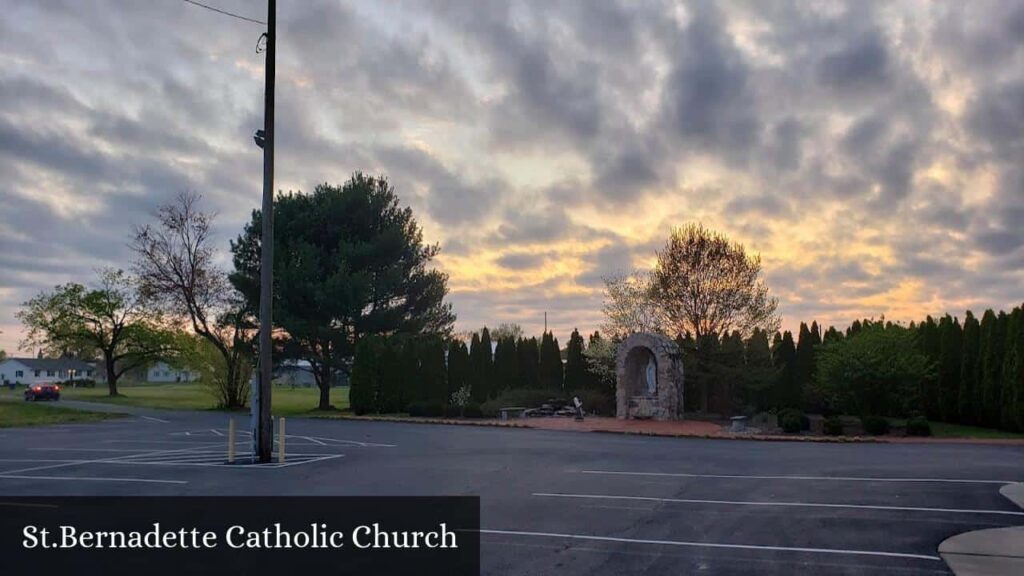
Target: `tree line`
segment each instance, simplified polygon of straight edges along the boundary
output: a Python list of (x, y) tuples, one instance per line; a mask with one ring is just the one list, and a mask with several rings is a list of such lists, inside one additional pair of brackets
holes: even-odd
[[(500, 397), (505, 392), (518, 390), (545, 391), (556, 397), (588, 390), (614, 397), (614, 383), (609, 387), (590, 367), (585, 356), (586, 345), (578, 330), (574, 330), (566, 347), (564, 363), (557, 338), (550, 332), (545, 332), (540, 339), (522, 337), (519, 330), (503, 330), (494, 337), (488, 327), (470, 334), (468, 344), (460, 338), (444, 339), (435, 335), (412, 337), (406, 335), (366, 337), (356, 347), (349, 400), (355, 413), (388, 413), (421, 410), (426, 403), (433, 412), (473, 405), (477, 406)], [(602, 339), (596, 331), (591, 337), (591, 345)]]

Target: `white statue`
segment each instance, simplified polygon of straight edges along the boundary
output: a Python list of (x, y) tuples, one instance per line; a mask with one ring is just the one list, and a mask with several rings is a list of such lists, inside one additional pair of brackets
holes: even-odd
[(657, 394), (656, 364), (652, 355), (649, 359), (646, 369), (646, 374), (647, 394), (652, 396)]

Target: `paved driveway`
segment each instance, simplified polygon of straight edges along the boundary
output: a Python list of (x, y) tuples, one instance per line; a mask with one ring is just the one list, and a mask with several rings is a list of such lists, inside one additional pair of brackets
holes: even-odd
[[(936, 549), (944, 538), (968, 530), (1024, 524), (1024, 512), (997, 493), (1004, 483), (1024, 480), (1024, 448), (1017, 446), (830, 444), (680, 439), (514, 429), (301, 419), (288, 420), (285, 464), (224, 467), (228, 418), (222, 414), (136, 410), (132, 418), (89, 424), (27, 429), (0, 429), (0, 492), (9, 495), (49, 494), (256, 495), (423, 495), (473, 494), (482, 496), (483, 568), (486, 574), (926, 574), (949, 574)], [(248, 439), (240, 437), (236, 448), (245, 453)], [(247, 427), (247, 416), (235, 417), (240, 429)]]

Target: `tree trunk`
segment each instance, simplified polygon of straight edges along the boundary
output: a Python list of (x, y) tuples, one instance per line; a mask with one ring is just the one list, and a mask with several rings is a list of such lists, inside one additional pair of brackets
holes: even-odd
[(326, 382), (318, 382), (318, 386), (320, 391), (318, 410), (331, 410), (330, 399), (330, 381)]
[(104, 356), (107, 379), (109, 396), (118, 396), (117, 384), (118, 376), (116, 371), (115, 362), (111, 353), (104, 352)]

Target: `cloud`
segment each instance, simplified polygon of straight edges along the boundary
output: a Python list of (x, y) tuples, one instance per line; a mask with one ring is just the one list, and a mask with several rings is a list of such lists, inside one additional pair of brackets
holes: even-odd
[[(837, 325), (859, 316), (913, 317), (1018, 304), (1024, 264), (1024, 71), (1024, 6), (1011, 0), (956, 3), (655, 2), (523, 2), (455, 0), (403, 5), (316, 0), (279, 6), (276, 185), (282, 189), (310, 190), (319, 182), (340, 183), (356, 170), (386, 175), (423, 225), (427, 240), (444, 246), (440, 264), (450, 274), (456, 311), (465, 327), (513, 320), (538, 333), (546, 310), (555, 329), (591, 331), (600, 321), (600, 276), (647, 263), (671, 226), (698, 219), (760, 252), (788, 328), (814, 317)], [(263, 57), (254, 51), (260, 27), (180, 3), (45, 3), (11, 0), (0, 23), (0, 259), (6, 275), (0, 290), (0, 346), (12, 348), (17, 303), (56, 283), (85, 280), (98, 265), (126, 266), (129, 229), (182, 189), (198, 190), (219, 214), (216, 235), (222, 251), (259, 202), (262, 157), (251, 138), (263, 115)], [(249, 14), (254, 8), (239, 0), (225, 0), (223, 8)]]

